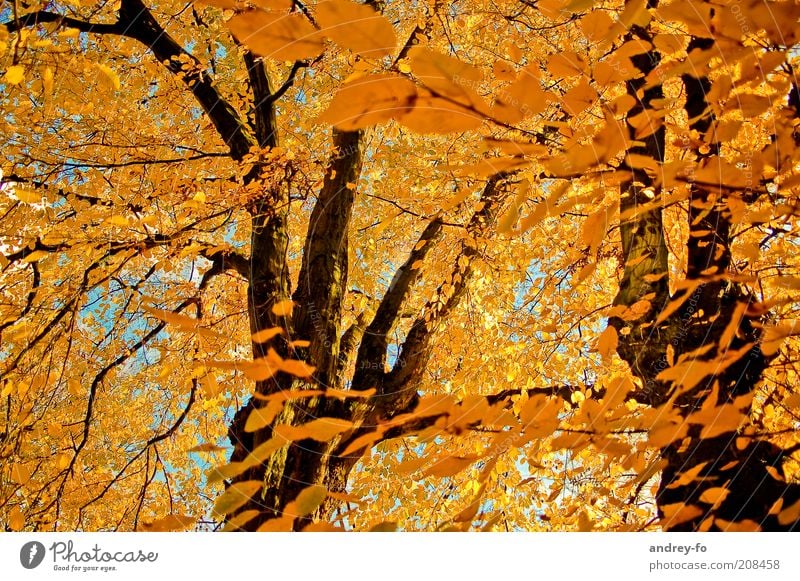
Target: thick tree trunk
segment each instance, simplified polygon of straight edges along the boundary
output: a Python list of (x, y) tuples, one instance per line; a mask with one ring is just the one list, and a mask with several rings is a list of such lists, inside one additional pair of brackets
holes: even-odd
[[(608, 322), (620, 332), (618, 352), (645, 386), (636, 399), (651, 406), (670, 406), (678, 410), (686, 425), (660, 452), (665, 463), (656, 500), (662, 521), (668, 530), (724, 530), (738, 527), (749, 530), (793, 530), (797, 523), (778, 518), (779, 511), (800, 499), (800, 486), (785, 483), (781, 449), (750, 434), (747, 428), (754, 392), (768, 362), (759, 347), (758, 310), (744, 287), (731, 279), (731, 223), (723, 190), (712, 190), (700, 184), (690, 184), (687, 278), (672, 296), (668, 296), (666, 254), (660, 208), (650, 205), (621, 227), (621, 239), (627, 266), (614, 304), (628, 307), (645, 299), (654, 307), (642, 318), (632, 323), (616, 316)], [(690, 129), (705, 137), (714, 120), (705, 98), (711, 86), (706, 76), (683, 76)], [(623, 214), (661, 195), (658, 182), (641, 170), (632, 169), (633, 180), (622, 187), (621, 210)], [(656, 163), (664, 162), (664, 128), (643, 138), (629, 125), (630, 137), (643, 142), (628, 152), (649, 157)], [(628, 114), (628, 119), (653, 108), (652, 101), (663, 97), (660, 86), (643, 89), (644, 78), (628, 81), (628, 93), (640, 101)], [(713, 163), (720, 154), (720, 143), (708, 143), (708, 147), (692, 151), (698, 164)], [(634, 58), (634, 64), (644, 77), (656, 67), (660, 57), (654, 51)], [(688, 360), (685, 376), (665, 383), (663, 370)], [(688, 50), (711, 50), (714, 40), (701, 38), (691, 41)], [(657, 316), (666, 306), (680, 303), (680, 307), (662, 321)], [(649, 32), (634, 26), (629, 34), (649, 42)], [(649, 197), (640, 194), (649, 188)], [(740, 415), (742, 427), (735, 421)], [(698, 372), (702, 377), (691, 379)]]
[[(350, 189), (357, 180), (360, 163), (360, 134), (337, 134), (329, 174), (311, 217), (292, 318), (276, 319), (270, 308), (274, 300), (251, 296), (251, 318), (256, 318), (253, 331), (280, 325), (287, 329), (289, 338), (308, 340), (308, 347), (293, 349), (286, 335), (280, 335), (269, 345), (283, 357), (302, 359), (317, 369), (308, 382), (282, 372), (256, 385), (257, 396), (314, 388), (320, 390), (348, 388), (353, 391), (375, 390), (373, 397), (340, 399), (320, 396), (289, 401), (267, 427), (249, 433), (244, 427), (252, 410), (267, 406), (264, 398), (252, 399), (240, 409), (228, 433), (235, 448), (230, 462), (244, 462), (254, 450), (275, 440), (277, 426), (300, 426), (319, 418), (334, 418), (351, 423), (353, 428), (325, 442), (305, 439), (276, 447), (265, 459), (237, 475), (232, 482), (263, 481), (263, 491), (227, 517), (240, 530), (258, 530), (276, 525), (302, 490), (316, 484), (335, 494), (345, 492), (348, 477), (364, 449), (344, 454), (348, 445), (358, 438), (375, 432), (376, 425), (413, 410), (417, 400), (417, 388), (429, 356), (431, 340), (437, 324), (456, 307), (470, 279), (472, 261), (479, 256), (483, 239), (496, 222), (506, 195), (501, 176), (490, 178), (467, 226), (468, 238), (462, 243), (449, 278), (444, 281), (412, 326), (391, 369), (386, 371), (388, 339), (421, 272), (412, 266), (424, 258), (441, 236), (443, 223), (437, 216), (426, 226), (406, 261), (400, 266), (368, 326), (363, 320), (342, 332), (342, 297), (347, 281), (347, 231), (354, 194)], [(312, 514), (280, 521), (282, 527), (300, 530), (315, 519), (331, 519), (338, 503), (331, 497)], [(370, 444), (404, 433), (401, 427), (377, 434)], [(352, 353), (357, 354), (349, 386), (347, 361)], [(256, 343), (253, 352), (264, 356), (267, 347)], [(272, 286), (269, 292), (280, 293), (285, 290)]]

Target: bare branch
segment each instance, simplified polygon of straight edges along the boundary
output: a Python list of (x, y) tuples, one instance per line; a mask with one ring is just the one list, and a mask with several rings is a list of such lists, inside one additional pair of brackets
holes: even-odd
[(118, 35), (138, 40), (152, 51), (157, 60), (165, 65), (167, 69), (181, 79), (206, 113), (229, 148), (234, 159), (241, 160), (257, 142), (239, 115), (216, 89), (210, 76), (203, 71), (201, 63), (177, 43), (157, 21), (141, 0), (121, 0), (117, 23), (96, 23), (78, 20), (60, 14), (44, 11), (37, 11), (3, 24), (9, 32), (15, 32), (23, 28), (29, 28), (42, 23), (55, 23), (60, 27), (69, 27), (88, 33)]
[(434, 298), (428, 301), (421, 314), (415, 321), (401, 347), (399, 356), (383, 387), (383, 392), (408, 399), (417, 393), (408, 382), (420, 377), (429, 356), (429, 351), (435, 325), (450, 313), (458, 304), (471, 277), (473, 260), (481, 254), (478, 248), (479, 242), (496, 222), (504, 197), (504, 190), (500, 186), (502, 181), (507, 178), (507, 174), (497, 174), (489, 179), (485, 186), (479, 203), (467, 227), (468, 238), (464, 241), (448, 280), (440, 285)]
[(398, 268), (365, 333), (359, 349), (353, 383), (355, 389), (371, 388), (382, 380), (387, 354), (388, 336), (398, 320), (403, 306), (420, 275), (419, 262), (423, 260), (430, 250), (441, 237), (442, 231), (442, 222), (438, 217), (429, 222), (403, 265)]

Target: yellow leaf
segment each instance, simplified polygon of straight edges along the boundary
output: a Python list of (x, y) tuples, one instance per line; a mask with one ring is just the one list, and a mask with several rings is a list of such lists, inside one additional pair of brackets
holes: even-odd
[(398, 527), (397, 522), (385, 521), (387, 522), (382, 522), (375, 525), (370, 528), (368, 532), (393, 532), (397, 531)]
[(388, 73), (364, 76), (348, 82), (340, 87), (325, 112), (318, 118), (319, 122), (331, 124), (342, 130), (350, 131), (384, 122), (408, 112), (412, 106), (418, 90), (411, 81), (403, 77)]
[(453, 518), (453, 522), (471, 522), (477, 514), (482, 502), (482, 497), (486, 487), (485, 483), (480, 486), (473, 500), (461, 511)]
[(422, 134), (442, 134), (463, 132), (479, 127), (484, 120), (484, 116), (471, 109), (459, 105), (448, 99), (438, 97), (422, 93), (414, 101), (413, 108), (398, 118), (399, 122), (413, 131)]
[(257, 332), (251, 336), (252, 341), (256, 343), (263, 343), (268, 341), (280, 334), (283, 333), (283, 329), (280, 327), (272, 327)]
[(346, 448), (341, 452), (341, 456), (347, 456), (354, 453), (371, 446), (376, 442), (381, 440), (385, 431), (386, 430), (380, 429), (363, 435), (362, 435), (350, 442)]
[[(294, 515), (300, 517), (309, 515), (321, 505), (327, 496), (327, 489), (320, 485), (313, 485), (302, 490), (293, 501)], [(287, 514), (289, 512), (287, 508)]]
[(105, 220), (106, 224), (121, 226), (128, 226), (130, 223), (129, 219), (123, 216), (119, 215), (115, 215)]
[(13, 189), (13, 193), (16, 198), (22, 202), (28, 204), (41, 204), (43, 200), (41, 193), (21, 187), (16, 187)]
[(760, 525), (755, 521), (748, 519), (736, 522), (727, 521), (719, 518), (715, 518), (714, 522), (720, 530), (728, 532), (759, 532), (762, 530)]
[(28, 263), (32, 263), (37, 262), (50, 255), (48, 252), (43, 250), (36, 250), (25, 255), (23, 260)]
[(678, 480), (674, 481), (667, 486), (668, 489), (672, 489), (687, 485), (697, 480), (702, 480), (700, 473), (709, 462), (702, 462), (687, 470), (680, 473)]
[(548, 71), (555, 77), (569, 77), (577, 75), (583, 72), (586, 67), (586, 64), (582, 57), (573, 51), (564, 51), (552, 55), (548, 58), (547, 67)]
[(483, 75), (480, 69), (451, 57), (425, 47), (414, 47), (409, 52), (409, 58), (413, 74), (427, 87), (439, 96), (479, 111), (488, 111), (488, 108), (476, 90), (482, 80)]
[(257, 530), (257, 532), (291, 532), (293, 529), (294, 517), (289, 515), (283, 515), (283, 516), (265, 521)]
[(290, 299), (286, 299), (275, 303), (272, 307), (271, 312), (277, 316), (281, 316), (285, 317), (290, 316), (293, 310), (294, 306), (294, 302)]
[(188, 516), (171, 514), (159, 519), (149, 522), (142, 523), (139, 528), (140, 531), (149, 532), (161, 532), (184, 531), (193, 526), (198, 519)]
[(693, 505), (686, 505), (683, 503), (667, 504), (662, 507), (664, 518), (661, 524), (666, 527), (676, 526), (704, 514), (705, 511), (698, 507)]
[(582, 17), (580, 23), (581, 29), (585, 37), (589, 40), (595, 42), (605, 39), (611, 30), (614, 24), (610, 16), (604, 10), (595, 10)]
[(211, 452), (224, 451), (227, 449), (212, 443), (203, 443), (188, 449), (187, 452)]
[(343, 528), (329, 523), (323, 522), (312, 522), (304, 527), (302, 530), (304, 532), (345, 532)]
[[(550, 99), (541, 86), (541, 82), (532, 65), (528, 65), (520, 73), (516, 80), (506, 88), (499, 91), (496, 95), (491, 111), (492, 117), (506, 123), (513, 124), (544, 111)], [(522, 153), (520, 150), (512, 153)]]
[(328, 0), (317, 5), (315, 14), (322, 33), (341, 46), (348, 48), (365, 57), (372, 58), (378, 58), (389, 55), (396, 49), (397, 42), (394, 30), (389, 20), (367, 5), (354, 3), (347, 0)]
[(252, 395), (256, 399), (267, 401), (286, 401), (311, 397), (324, 394), (325, 392), (321, 390), (286, 390), (267, 395), (256, 393)]
[(660, 421), (651, 428), (648, 435), (648, 445), (657, 448), (663, 448), (674, 441), (684, 437), (688, 431), (688, 426), (685, 422), (665, 421)]
[(181, 314), (166, 310), (154, 308), (147, 306), (143, 306), (142, 309), (158, 319), (174, 326), (183, 331), (195, 333), (201, 335), (219, 338), (222, 336), (200, 326), (201, 321)]
[(254, 432), (270, 424), (284, 407), (285, 402), (274, 400), (269, 402), (267, 406), (262, 408), (254, 408), (249, 414), (244, 428), (245, 432)]
[(709, 504), (715, 504), (723, 502), (730, 493), (730, 490), (722, 487), (713, 487), (703, 491), (700, 497), (701, 502)]
[(354, 398), (369, 398), (377, 392), (375, 388), (364, 390), (341, 390), (333, 388), (329, 388), (324, 392), (326, 396), (335, 397), (339, 399)]
[(260, 464), (275, 452), (285, 445), (285, 441), (283, 441), (279, 438), (272, 438), (269, 440), (259, 445), (247, 456), (243, 462), (248, 468)]
[(271, 377), (280, 370), (283, 360), (275, 353), (273, 349), (270, 349), (267, 357), (261, 358), (251, 361), (239, 360), (241, 361), (204, 361), (203, 365), (220, 369), (237, 371), (242, 373), (247, 377), (255, 381), (263, 381)]
[(612, 326), (608, 326), (598, 338), (596, 346), (596, 350), (602, 357), (606, 361), (608, 361), (616, 351), (618, 344), (618, 334), (616, 329)]
[(791, 506), (780, 511), (778, 515), (778, 522), (783, 526), (800, 521), (800, 500), (791, 505)]
[(316, 57), (323, 51), (324, 45), (321, 36), (309, 21), (299, 12), (287, 14), (251, 10), (235, 15), (226, 23), (236, 38), (258, 55), (278, 60), (299, 60)]
[(728, 101), (727, 109), (732, 110), (739, 109), (745, 118), (755, 117), (765, 112), (772, 106), (773, 100), (769, 97), (748, 93), (735, 96)]
[(4, 76), (4, 82), (5, 82), (11, 85), (16, 85), (20, 83), (24, 80), (24, 75), (25, 71), (23, 66), (17, 65), (13, 65), (8, 68)]
[(216, 500), (213, 511), (217, 517), (221, 517), (235, 510), (243, 505), (263, 487), (263, 482), (258, 480), (251, 480), (249, 481), (237, 482), (228, 487), (222, 495)]
[(654, 37), (653, 42), (656, 48), (661, 54), (666, 55), (672, 54), (684, 48), (686, 41), (686, 35), (670, 34), (658, 34)]
[(311, 421), (300, 426), (294, 426), (283, 424), (276, 427), (274, 431), (276, 437), (282, 437), (290, 441), (296, 441), (304, 439), (313, 439), (317, 441), (324, 442), (331, 440), (339, 434), (353, 428), (353, 423), (349, 421), (331, 417), (323, 417)]
[(316, 368), (307, 364), (300, 360), (283, 360), (280, 366), (280, 370), (286, 373), (299, 377), (303, 377), (303, 378), (312, 376)]
[(253, 510), (247, 510), (239, 513), (230, 519), (228, 521), (223, 529), (224, 532), (236, 531), (252, 520), (260, 514), (259, 510), (251, 509)]
[(25, 524), (25, 517), (17, 504), (11, 510), (9, 514), (8, 521), (9, 528), (10, 528), (14, 531), (19, 531), (23, 529)]
[(225, 465), (213, 467), (206, 472), (206, 479), (209, 484), (212, 484), (233, 478), (244, 472), (249, 467), (243, 462), (232, 462)]
[(10, 471), (10, 477), (12, 481), (24, 486), (30, 481), (31, 475), (31, 470), (26, 466), (22, 464), (12, 464)]
[(448, 456), (441, 459), (433, 464), (424, 471), (425, 476), (447, 477), (452, 476), (462, 471), (474, 463), (479, 456), (471, 455), (462, 457), (458, 456)]
[(104, 78), (118, 91), (121, 87), (119, 78), (115, 71), (106, 65), (100, 63), (96, 63), (95, 65), (99, 71), (103, 74)]

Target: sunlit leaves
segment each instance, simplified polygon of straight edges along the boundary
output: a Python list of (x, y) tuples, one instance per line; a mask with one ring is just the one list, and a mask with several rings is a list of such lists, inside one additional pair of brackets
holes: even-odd
[(407, 112), (415, 101), (417, 92), (413, 83), (406, 78), (391, 74), (379, 74), (357, 78), (343, 85), (336, 94), (328, 108), (318, 121), (332, 124), (343, 130), (352, 130), (383, 122), (400, 116)]
[(299, 517), (305, 516), (310, 514), (320, 506), (327, 496), (327, 491), (324, 486), (314, 485), (302, 490), (291, 504), (287, 506), (287, 512)]
[(383, 16), (375, 12), (372, 7), (347, 0), (326, 0), (316, 6), (315, 15), (324, 35), (340, 45), (350, 49), (364, 57), (377, 58), (391, 54), (395, 51), (396, 39), (394, 30), (390, 22)]
[(20, 65), (15, 65), (8, 67), (4, 75), (3, 80), (7, 83), (11, 85), (17, 85), (21, 83), (24, 79), (25, 71), (24, 67)]
[(323, 417), (311, 421), (300, 426), (294, 426), (283, 424), (276, 426), (274, 430), (275, 437), (293, 441), (308, 439), (324, 442), (331, 440), (339, 434), (353, 428), (353, 423), (349, 421), (331, 417)]
[(220, 337), (217, 333), (201, 326), (199, 320), (181, 314), (166, 310), (143, 306), (143, 310), (162, 321), (171, 325), (176, 329), (210, 337)]
[(226, 23), (233, 34), (256, 54), (278, 60), (295, 60), (315, 57), (323, 51), (324, 45), (321, 35), (301, 13), (286, 14), (256, 10), (252, 10), (235, 15)]
[(216, 501), (214, 505), (214, 513), (219, 517), (232, 512), (246, 503), (263, 487), (263, 482), (250, 480), (238, 482), (229, 486), (225, 491)]

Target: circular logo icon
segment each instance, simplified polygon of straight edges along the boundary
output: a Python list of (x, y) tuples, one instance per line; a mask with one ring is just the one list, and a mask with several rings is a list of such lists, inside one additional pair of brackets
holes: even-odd
[(39, 566), (42, 562), (45, 556), (45, 548), (43, 544), (37, 541), (32, 541), (24, 544), (20, 551), (20, 561), (23, 567), (27, 569), (33, 569)]

